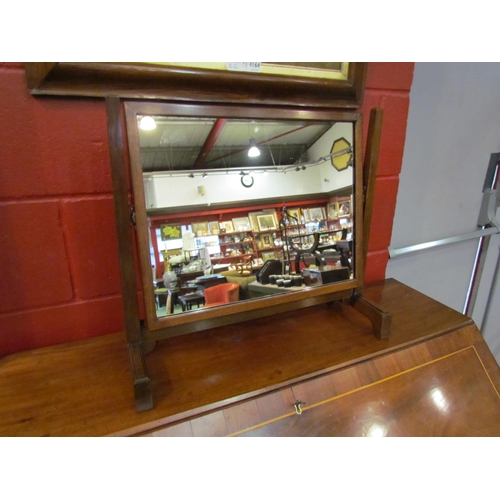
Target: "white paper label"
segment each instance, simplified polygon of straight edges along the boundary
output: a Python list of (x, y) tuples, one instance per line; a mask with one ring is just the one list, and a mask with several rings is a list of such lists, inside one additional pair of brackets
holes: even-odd
[(227, 70), (235, 71), (252, 72), (260, 72), (261, 68), (261, 62), (227, 62), (226, 65)]

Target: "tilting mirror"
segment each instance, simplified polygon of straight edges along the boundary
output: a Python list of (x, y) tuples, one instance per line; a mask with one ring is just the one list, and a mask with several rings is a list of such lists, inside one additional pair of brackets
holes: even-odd
[(360, 286), (363, 264), (360, 259), (361, 217), (360, 121), (357, 114), (324, 111), (301, 111), (221, 106), (203, 106), (145, 102), (127, 102), (126, 110), (141, 269), (147, 325), (150, 330), (252, 311), (341, 291), (348, 291)]

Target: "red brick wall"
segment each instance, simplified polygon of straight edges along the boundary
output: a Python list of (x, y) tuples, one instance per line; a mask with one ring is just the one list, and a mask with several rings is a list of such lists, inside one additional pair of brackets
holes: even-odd
[(368, 250), (368, 254), (365, 281), (367, 283), (384, 279), (388, 258), (388, 248), (390, 244), (399, 180), (399, 174), (401, 170), (409, 105), (409, 95), (413, 77), (414, 63), (369, 63), (363, 105), (361, 110), (364, 115), (364, 134), (365, 140), (368, 127), (369, 113), (372, 108), (384, 108), (384, 114), (378, 171), (376, 186), (372, 224)]
[[(119, 275), (104, 101), (99, 99), (35, 98), (28, 93), (22, 64), (0, 63), (0, 311), (0, 355), (116, 332), (123, 328)], [(413, 63), (369, 63), (364, 109), (366, 113), (365, 132), (368, 124), (368, 110), (374, 106), (386, 109), (372, 233), (370, 241), (366, 281), (384, 279), (404, 144), (410, 88), (413, 74)]]

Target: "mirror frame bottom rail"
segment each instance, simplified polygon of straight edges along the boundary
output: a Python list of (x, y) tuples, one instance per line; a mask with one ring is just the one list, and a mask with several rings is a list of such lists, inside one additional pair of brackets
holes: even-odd
[[(143, 339), (147, 346), (146, 351), (149, 352), (152, 348), (151, 344), (160, 340), (186, 334), (208, 330), (219, 327), (234, 324), (251, 321), (257, 319), (308, 307), (340, 301), (349, 300), (353, 299), (353, 290), (351, 287), (352, 282), (349, 282), (349, 288), (345, 290), (339, 291), (337, 285), (337, 291), (330, 293), (325, 293), (323, 289), (319, 295), (310, 295), (311, 289), (305, 291), (308, 295), (304, 298), (300, 300), (287, 301), (287, 294), (280, 295), (281, 301), (269, 307), (262, 307), (257, 309), (249, 307), (242, 311), (241, 308), (232, 313), (231, 310), (235, 306), (227, 306), (227, 314), (223, 316), (218, 316), (214, 318), (208, 318), (181, 324), (174, 326), (170, 326), (155, 330), (149, 330), (145, 325), (141, 330)], [(191, 311), (192, 317), (203, 311)], [(293, 292), (303, 294), (304, 292)]]

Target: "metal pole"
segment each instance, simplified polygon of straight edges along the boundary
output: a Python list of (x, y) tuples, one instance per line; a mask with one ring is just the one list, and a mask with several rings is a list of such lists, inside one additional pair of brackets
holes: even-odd
[[(500, 153), (494, 153), (490, 155), (490, 159), (483, 187), (483, 201), (479, 217), (478, 224), (483, 228), (492, 223), (498, 231), (497, 223), (493, 223), (495, 216), (496, 207), (492, 207), (492, 201), (498, 199), (494, 193), (496, 187), (498, 175), (498, 166), (500, 159)], [(489, 244), (491, 236), (480, 238), (472, 271), (468, 289), (464, 306), (463, 313), (472, 318), (472, 316), (475, 304)]]
[(477, 296), (480, 278), (483, 270), (486, 256), (489, 244), (490, 236), (485, 237), (481, 236), (478, 243), (470, 280), (467, 291), (463, 311), (464, 314), (470, 317), (474, 308)]
[(495, 291), (497, 287), (497, 284), (499, 280), (500, 270), (500, 246), (498, 247), (499, 253), (497, 257), (497, 261), (491, 286), (486, 307), (481, 326), (480, 330), (484, 333), (487, 323), (489, 319), (489, 315), (491, 308), (493, 296)]
[(389, 255), (391, 259), (405, 256), (409, 254), (442, 246), (458, 243), (472, 239), (483, 238), (499, 232), (497, 228), (484, 228), (479, 230), (474, 231), (460, 235), (445, 238), (415, 245), (393, 249), (389, 249)]

